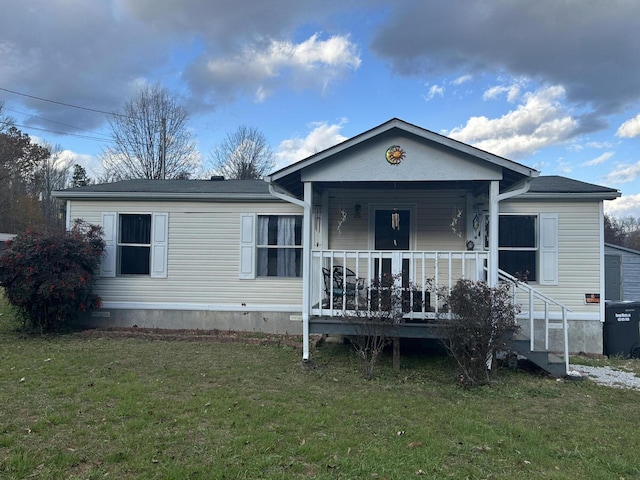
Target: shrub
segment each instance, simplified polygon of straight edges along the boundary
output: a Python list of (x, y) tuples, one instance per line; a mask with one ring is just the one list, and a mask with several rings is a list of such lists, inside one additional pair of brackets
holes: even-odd
[(345, 321), (353, 326), (354, 334), (350, 340), (361, 363), (362, 376), (369, 381), (374, 378), (374, 370), (378, 360), (387, 345), (391, 343), (392, 339), (398, 336), (398, 327), (404, 322), (403, 309), (410, 307), (407, 295), (409, 289), (401, 287), (401, 275), (387, 277), (384, 282), (374, 282), (374, 288), (369, 293), (369, 298), (362, 300), (362, 307), (346, 310), (343, 316)]
[(447, 350), (456, 361), (460, 369), (460, 380), (463, 386), (471, 387), (490, 383), (492, 370), (488, 367), (494, 361), (497, 351), (508, 349), (508, 344), (515, 336), (519, 329), (514, 319), (519, 309), (513, 304), (508, 286), (504, 285), (492, 288), (482, 281), (475, 282), (467, 279), (462, 279), (457, 282), (449, 295), (445, 300), (451, 312), (451, 318), (440, 322)]
[(16, 307), (25, 324), (32, 329), (49, 332), (58, 330), (75, 320), (80, 312), (100, 305), (100, 298), (92, 292), (95, 281), (94, 273), (98, 268), (105, 244), (102, 235), (101, 227), (77, 221), (69, 232), (46, 233), (35, 230), (29, 230), (19, 235), (6, 244), (6, 248), (0, 255), (0, 284), (5, 288), (5, 295), (9, 303)]

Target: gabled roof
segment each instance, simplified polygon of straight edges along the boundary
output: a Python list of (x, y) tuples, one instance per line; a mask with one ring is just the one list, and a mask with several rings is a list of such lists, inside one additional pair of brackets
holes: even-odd
[(66, 199), (144, 199), (175, 200), (186, 199), (253, 201), (268, 200), (272, 201), (276, 200), (269, 192), (268, 184), (262, 180), (159, 180), (136, 179), (116, 182), (79, 187), (53, 192), (54, 197)]
[(287, 188), (289, 184), (294, 183), (299, 180), (301, 171), (319, 163), (326, 159), (383, 134), (394, 131), (403, 132), (437, 144), (454, 151), (474, 157), (504, 169), (509, 173), (514, 174), (513, 183), (522, 178), (531, 178), (540, 175), (537, 170), (458, 141), (396, 118), (394, 118), (380, 125), (344, 141), (336, 145), (274, 172), (267, 176), (265, 180), (272, 183), (277, 183)]

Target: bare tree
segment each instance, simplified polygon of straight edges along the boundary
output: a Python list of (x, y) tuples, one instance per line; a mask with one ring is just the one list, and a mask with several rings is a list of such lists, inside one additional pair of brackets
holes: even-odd
[(49, 154), (38, 166), (35, 170), (33, 176), (33, 196), (40, 199), (44, 224), (47, 229), (58, 229), (64, 227), (64, 202), (56, 198), (52, 197), (51, 193), (55, 190), (60, 190), (66, 188), (70, 182), (70, 176), (71, 164), (62, 157), (62, 149), (60, 145), (53, 146), (45, 143), (42, 146), (48, 150)]
[(268, 174), (274, 165), (274, 156), (263, 133), (255, 128), (242, 125), (234, 132), (229, 134), (217, 145), (210, 152), (211, 159), (215, 173), (231, 179), (259, 179)]
[(188, 115), (186, 109), (179, 104), (177, 100), (157, 85), (144, 87), (139, 93), (126, 103), (122, 111), (112, 116), (109, 121), (113, 138), (113, 145), (109, 147), (101, 154), (100, 159), (106, 174), (102, 180), (117, 180), (141, 178), (148, 179), (156, 179), (189, 178), (198, 168), (198, 159), (195, 140), (188, 126)]

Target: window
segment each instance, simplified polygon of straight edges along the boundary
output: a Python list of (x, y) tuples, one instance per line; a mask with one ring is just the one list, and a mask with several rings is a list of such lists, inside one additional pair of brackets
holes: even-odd
[(117, 275), (149, 275), (150, 271), (151, 237), (151, 214), (119, 214), (117, 258)]
[(100, 269), (100, 276), (106, 278), (111, 277), (133, 275), (145, 275), (154, 278), (167, 278), (168, 234), (168, 213), (153, 213), (149, 214), (131, 213), (105, 212), (102, 216), (102, 225), (104, 233), (105, 249)]
[(525, 278), (531, 281), (537, 281), (538, 248), (537, 235), (537, 215), (500, 215), (499, 220), (499, 268), (516, 277)]
[(268, 216), (258, 216), (257, 229), (257, 276), (294, 277), (302, 277), (302, 216), (294, 216), (270, 215)]

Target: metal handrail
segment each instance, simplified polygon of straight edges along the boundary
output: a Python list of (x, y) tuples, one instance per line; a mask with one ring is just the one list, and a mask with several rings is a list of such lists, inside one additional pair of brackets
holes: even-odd
[(513, 293), (514, 303), (516, 295), (515, 289), (518, 288), (527, 293), (529, 305), (529, 313), (528, 311), (530, 330), (530, 350), (534, 352), (534, 341), (535, 337), (534, 320), (534, 301), (537, 299), (544, 302), (545, 340), (545, 349), (549, 350), (549, 305), (552, 304), (560, 308), (562, 313), (562, 320), (561, 327), (563, 331), (563, 352), (566, 371), (569, 372), (568, 323), (566, 314), (572, 310), (566, 306), (532, 287), (528, 284), (521, 281), (504, 271), (498, 270), (499, 279), (505, 280), (512, 284), (514, 289)]

